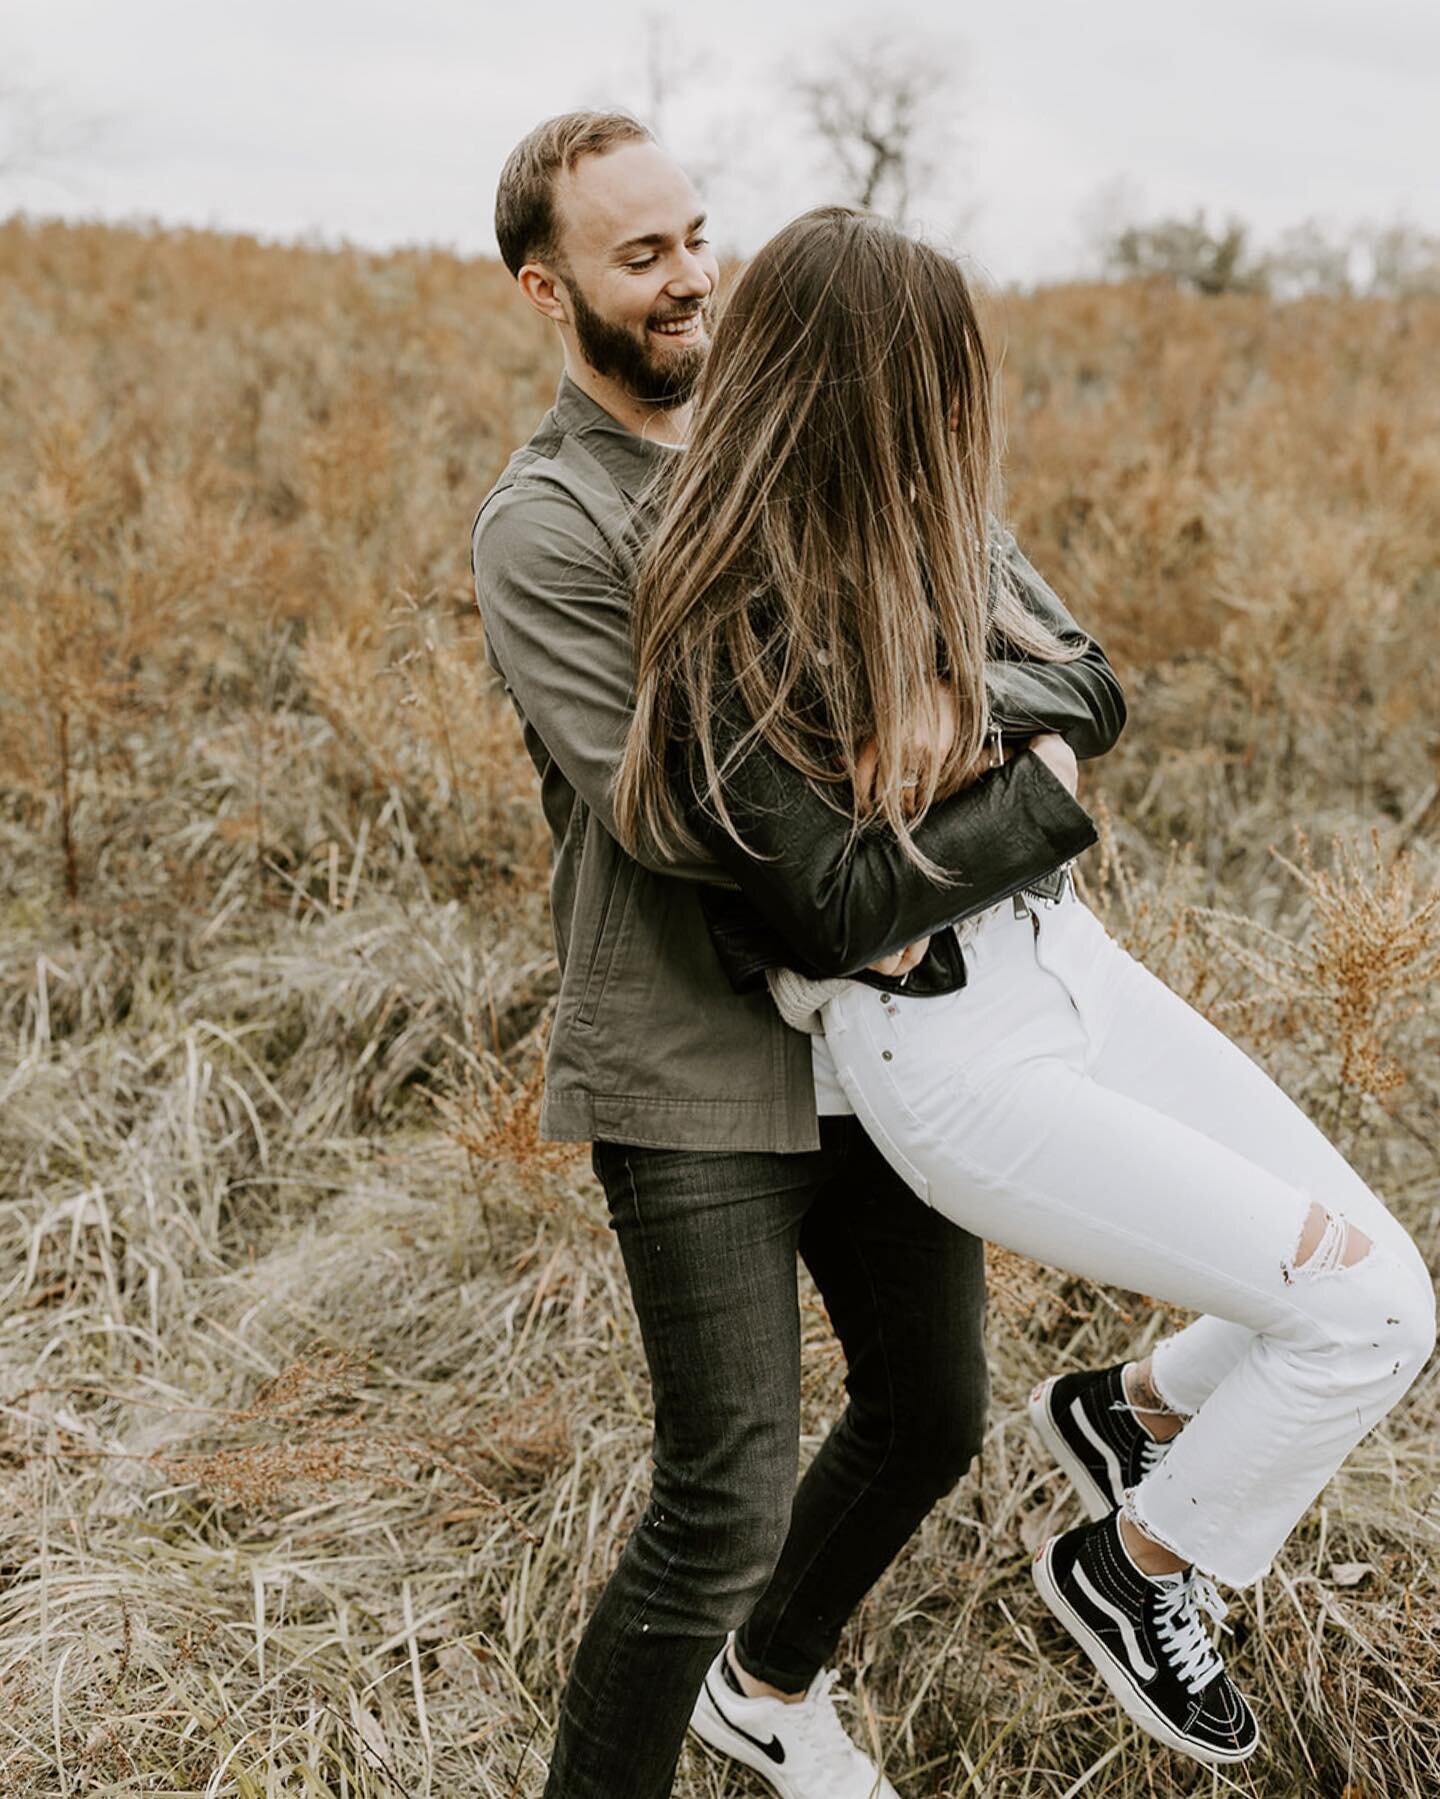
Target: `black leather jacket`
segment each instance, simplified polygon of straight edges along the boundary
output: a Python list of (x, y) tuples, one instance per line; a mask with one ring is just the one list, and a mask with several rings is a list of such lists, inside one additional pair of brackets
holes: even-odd
[[(738, 884), (736, 888), (707, 887), (700, 897), (714, 946), (733, 990), (744, 992), (762, 985), (767, 966), (790, 966), (811, 977), (852, 976), (880, 989), (898, 990), (901, 980), (872, 973), (867, 965), (928, 934), (932, 940), (925, 958), (904, 979), (904, 992), (921, 996), (952, 991), (965, 984), (964, 958), (949, 926), (1023, 889), (1053, 887), (1063, 866), (1098, 840), (1094, 824), (1079, 803), (1033, 752), (1025, 750), (960, 793), (932, 807), (914, 834), (925, 855), (958, 878), (952, 886), (937, 885), (904, 857), (889, 827), (873, 828), (848, 849), (849, 820), (826, 804), (798, 771), (762, 743), (751, 750), (727, 780), (726, 803), (745, 844), (742, 849), (709, 815), (692, 809), (692, 821), (708, 849)], [(1086, 642), (1085, 656), (1065, 664), (1017, 660), (992, 664), (987, 674), (994, 721), (1011, 744), (1045, 730), (1059, 733), (1082, 761), (1103, 755), (1116, 741), (1127, 718), (1122, 688), (1101, 646), (1086, 636), (1007, 534), (1001, 546), (1026, 604), (1062, 635)], [(720, 754), (748, 727), (748, 716), (732, 707), (715, 721)]]

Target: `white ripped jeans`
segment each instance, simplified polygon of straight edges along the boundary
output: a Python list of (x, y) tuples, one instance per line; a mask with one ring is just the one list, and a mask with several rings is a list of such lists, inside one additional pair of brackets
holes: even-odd
[[(878, 1148), (924, 1200), (978, 1236), (1064, 1270), (1205, 1314), (1154, 1347), (1153, 1381), (1165, 1404), (1189, 1419), (1160, 1465), (1127, 1495), (1126, 1512), (1150, 1536), (1216, 1578), (1237, 1586), (1256, 1580), (1346, 1455), (1402, 1396), (1430, 1355), (1435, 1337), (1435, 1287), (1411, 1238), (1315, 1125), (1249, 1057), (1120, 947), (1069, 884), (1060, 902), (1026, 899), (991, 909), (966, 947), (967, 986), (947, 997), (909, 998), (850, 982), (824, 1009), (825, 1033), (843, 1089)], [(1314, 1255), (1298, 1259), (1300, 1236), (1317, 1202), (1332, 1221)], [(1350, 1267), (1340, 1260), (1348, 1223), (1372, 1244)]]

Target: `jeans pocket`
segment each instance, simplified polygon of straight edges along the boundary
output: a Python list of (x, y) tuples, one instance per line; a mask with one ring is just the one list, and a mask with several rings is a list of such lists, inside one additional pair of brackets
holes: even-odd
[[(930, 1110), (947, 1090), (958, 1100), (978, 1092), (1003, 1060), (1003, 1045), (1014, 1023), (1016, 994), (1006, 990), (1003, 982), (978, 980), (951, 994), (899, 1003), (892, 1008), (881, 1056), (903, 1102), (919, 1114)], [(886, 1046), (893, 1052), (890, 1058), (883, 1056)]]
[(917, 1197), (929, 1204), (930, 1186), (928, 1178), (897, 1140), (897, 1132), (890, 1130), (881, 1120), (881, 1110), (893, 1118), (898, 1099), (901, 1119), (910, 1114), (903, 1103), (902, 1090), (894, 1084), (883, 1105), (876, 1105), (881, 1096), (874, 1092), (872, 1082), (887, 1081), (887, 1076), (875, 1073), (875, 1066), (872, 1060), (868, 1072), (851, 1069), (844, 1082), (848, 1097), (868, 1137), (885, 1160)]

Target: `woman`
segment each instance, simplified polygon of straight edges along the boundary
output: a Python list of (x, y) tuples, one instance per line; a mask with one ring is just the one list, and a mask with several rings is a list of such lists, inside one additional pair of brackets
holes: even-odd
[[(1159, 1740), (1206, 1763), (1238, 1762), (1255, 1751), (1258, 1727), (1201, 1622), (1225, 1610), (1212, 1582), (1254, 1582), (1349, 1450), (1405, 1392), (1434, 1346), (1434, 1289), (1406, 1232), (1330, 1144), (1253, 1062), (1118, 946), (1075, 892), (1062, 854), (1047, 886), (1031, 872), (1011, 900), (967, 913), (959, 872), (928, 857), (929, 823), (966, 784), (1002, 781), (1001, 755), (1032, 756), (1073, 796), (1076, 758), (1063, 720), (1044, 717), (1046, 667), (1096, 652), (992, 524), (1000, 498), (990, 373), (963, 274), (950, 260), (864, 215), (830, 208), (803, 216), (764, 247), (738, 281), (716, 333), (686, 455), (679, 460), (634, 598), (638, 704), (616, 795), (621, 831), (713, 849), (780, 944), (770, 986), (791, 1020), (816, 1033), (817, 1087), (833, 1079), (887, 1158), (926, 1201), (977, 1235), (1090, 1279), (1142, 1291), (1203, 1314), (1139, 1363), (1048, 1379), (1031, 1396), (1033, 1425), (1078, 1489), (1092, 1520), (1045, 1543), (1033, 1564), (1038, 1589), (1132, 1717)], [(855, 925), (844, 879), (876, 833), (890, 833), (934, 879), (933, 939), (907, 946)], [(902, 976), (942, 951), (963, 957), (963, 985), (912, 995)], [(817, 807), (849, 854), (814, 873)]]

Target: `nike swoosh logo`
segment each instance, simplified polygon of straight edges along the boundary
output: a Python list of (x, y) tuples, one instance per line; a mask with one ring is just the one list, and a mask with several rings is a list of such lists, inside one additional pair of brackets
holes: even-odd
[(1145, 1656), (1131, 1620), (1102, 1596), (1088, 1579), (1083, 1569), (1077, 1565), (1073, 1570), (1073, 1576), (1079, 1589), (1092, 1604), (1111, 1618), (1119, 1628), (1133, 1672), (1143, 1681), (1153, 1680), (1158, 1672)]
[(778, 1738), (773, 1735), (767, 1744), (731, 1719), (720, 1705), (707, 1674), (705, 1682), (706, 1693), (715, 1711), (728, 1728), (751, 1743), (776, 1765), (783, 1764), (786, 1758), (784, 1748)]

